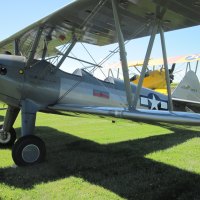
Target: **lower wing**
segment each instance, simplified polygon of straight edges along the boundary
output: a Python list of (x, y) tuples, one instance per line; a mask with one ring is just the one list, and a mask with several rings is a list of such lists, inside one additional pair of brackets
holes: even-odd
[(160, 110), (146, 110), (142, 109), (134, 110), (129, 110), (124, 108), (110, 107), (106, 107), (86, 106), (77, 105), (61, 104), (56, 104), (58, 105), (50, 106), (49, 109), (56, 111), (64, 111), (71, 112), (86, 113), (98, 115), (110, 116), (118, 118), (123, 118), (132, 120), (136, 121), (147, 122), (164, 122), (178, 124), (200, 125), (200, 114), (184, 112), (158, 111)]

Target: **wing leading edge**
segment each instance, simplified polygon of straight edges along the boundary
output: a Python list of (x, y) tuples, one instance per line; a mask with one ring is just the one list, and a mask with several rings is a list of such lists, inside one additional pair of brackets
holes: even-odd
[[(41, 39), (39, 43), (38, 48), (42, 50), (45, 43), (48, 43), (49, 56), (55, 55), (57, 52), (55, 48), (56, 47), (67, 42), (75, 34), (79, 41), (97, 45), (105, 45), (117, 42), (116, 41), (116, 33), (112, 11), (111, 0), (100, 0), (96, 1), (92, 0), (77, 0), (31, 25), (8, 38), (0, 42), (0, 51), (8, 50), (12, 50), (14, 41), (19, 43), (20, 52), (23, 56), (27, 51), (27, 49), (33, 39), (34, 39), (39, 27), (43, 27), (43, 31)], [(184, 0), (167, 0), (163, 1), (157, 0), (148, 1), (144, 0), (117, 0), (120, 19), (125, 40), (146, 36), (150, 35), (149, 28), (156, 15), (156, 7), (161, 6), (167, 10), (163, 19), (164, 27), (165, 31), (169, 31), (188, 27), (195, 26), (200, 24), (200, 16), (199, 7), (195, 5), (195, 0), (190, 1)], [(140, 31), (136, 36), (135, 32), (144, 25), (145, 28)], [(85, 21), (91, 14), (93, 17), (86, 24)], [(95, 8), (99, 7), (99, 9)]]
[(76, 105), (59, 104), (49, 107), (50, 110), (59, 111), (76, 112), (81, 113), (85, 113), (99, 115), (110, 116), (118, 118), (130, 119), (130, 120), (146, 122), (162, 122), (178, 124), (184, 124), (195, 125), (199, 126), (200, 124), (200, 114), (196, 114), (183, 112), (157, 111), (159, 110), (146, 110), (140, 109), (131, 111), (127, 109), (122, 108), (106, 107), (84, 106)]

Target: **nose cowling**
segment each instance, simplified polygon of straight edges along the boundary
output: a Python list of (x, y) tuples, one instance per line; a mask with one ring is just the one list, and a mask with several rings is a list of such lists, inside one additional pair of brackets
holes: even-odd
[(21, 95), (23, 83), (24, 77), (23, 79), (23, 74), (20, 74), (20, 71), (22, 68), (23, 70), (26, 65), (26, 58), (22, 56), (0, 54), (0, 101), (10, 105), (17, 106), (20, 99), (21, 99), (22, 93)]
[(26, 64), (26, 58), (22, 56), (10, 55), (4, 54), (0, 54), (0, 63), (1, 67), (15, 67), (13, 66), (24, 68)]

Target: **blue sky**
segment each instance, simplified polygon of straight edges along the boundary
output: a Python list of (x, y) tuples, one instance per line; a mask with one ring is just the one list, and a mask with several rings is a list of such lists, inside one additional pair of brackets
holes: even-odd
[[(0, 41), (29, 25), (34, 22), (58, 9), (72, 1), (66, 0), (19, 0), (15, 1), (11, 0), (7, 0), (5, 1), (1, 1), (0, 24)], [(166, 42), (167, 50), (168, 57), (181, 55), (190, 54), (200, 53), (199, 46), (200, 25), (196, 27), (165, 33)], [(131, 42), (127, 46), (128, 60), (139, 60), (144, 58), (145, 53), (149, 38), (149, 37), (137, 39)], [(158, 36), (157, 36), (151, 56), (151, 58), (156, 58), (161, 57), (162, 53), (160, 47), (160, 41)], [(98, 60), (104, 57), (102, 56), (100, 51)], [(113, 47), (107, 47), (111, 50), (113, 50)], [(114, 60), (118, 58), (114, 58)]]

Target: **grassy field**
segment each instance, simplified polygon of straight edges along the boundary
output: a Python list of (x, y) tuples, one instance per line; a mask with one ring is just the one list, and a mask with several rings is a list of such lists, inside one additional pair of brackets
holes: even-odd
[[(121, 120), (117, 120), (113, 124), (111, 118), (105, 118), (86, 115), (81, 115), (75, 114), (67, 116), (49, 115), (40, 113), (37, 117), (36, 130), (36, 134), (42, 138), (46, 143), (47, 151), (47, 156), (45, 162), (39, 165), (20, 168), (15, 166), (11, 157), (11, 151), (8, 149), (0, 149), (0, 199), (28, 200), (39, 199), (46, 199), (50, 200), (59, 199), (86, 200), (90, 199), (107, 200), (125, 199), (148, 200), (170, 200), (174, 199), (181, 200), (195, 200), (200, 199), (200, 127), (177, 126), (166, 124), (158, 124), (154, 125)], [(20, 129), (20, 116), (15, 125), (16, 130), (19, 135)], [(5, 111), (0, 111), (0, 118), (2, 122)]]

